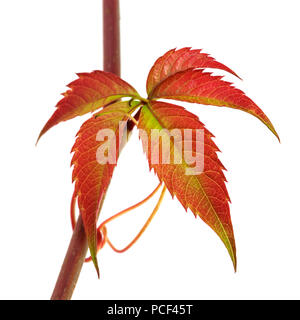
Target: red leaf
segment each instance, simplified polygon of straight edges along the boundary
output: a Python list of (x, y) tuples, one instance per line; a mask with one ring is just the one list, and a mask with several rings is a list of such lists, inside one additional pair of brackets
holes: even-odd
[[(219, 151), (212, 139), (213, 135), (208, 131), (195, 115), (178, 106), (162, 102), (154, 101), (143, 107), (140, 114), (139, 127), (144, 149), (148, 157), (150, 169), (154, 169), (160, 180), (164, 182), (172, 196), (176, 196), (185, 209), (190, 208), (193, 213), (198, 216), (212, 228), (218, 235), (225, 245), (236, 269), (236, 253), (234, 235), (230, 216), (229, 203), (229, 198), (225, 184), (225, 178), (223, 172), (224, 168), (217, 156), (216, 152)], [(177, 134), (184, 138), (184, 129), (191, 129), (192, 146), (187, 147), (188, 139), (183, 139), (184, 151), (181, 163), (176, 162), (175, 158), (182, 153), (182, 140), (171, 139), (171, 133), (173, 129), (178, 129)], [(191, 157), (197, 155), (197, 160), (202, 160), (203, 170), (187, 176), (186, 169), (190, 169), (194, 166), (188, 161)], [(142, 130), (146, 131), (148, 139), (154, 133), (153, 129), (158, 129), (164, 138), (159, 141), (160, 150), (152, 149), (155, 144), (152, 137), (151, 142), (145, 138)], [(165, 153), (165, 147), (167, 140), (171, 147), (170, 157), (171, 161), (168, 163), (163, 163), (162, 158)], [(202, 150), (197, 149), (196, 140), (198, 130), (202, 130), (203, 134), (202, 140), (197, 140)], [(153, 161), (157, 152), (159, 152), (160, 162)]]
[(147, 81), (147, 92), (150, 97), (154, 88), (167, 78), (174, 74), (178, 72), (183, 71), (190, 69), (203, 68), (214, 68), (223, 70), (228, 72), (238, 77), (231, 69), (224, 65), (218, 62), (207, 54), (201, 52), (201, 50), (191, 50), (191, 48), (184, 48), (177, 50), (173, 49), (169, 51), (157, 60), (154, 64), (149, 73)]
[[(73, 170), (73, 181), (75, 181), (75, 196), (78, 197), (78, 204), (83, 221), (91, 255), (98, 272), (98, 267), (96, 255), (97, 248), (96, 229), (96, 225), (101, 203), (104, 198), (119, 156), (120, 147), (119, 143), (124, 142), (125, 137), (126, 122), (128, 118), (126, 114), (132, 109), (127, 102), (118, 102), (105, 108), (84, 123), (78, 133), (77, 138), (72, 150), (74, 153), (72, 160)], [(112, 164), (105, 160), (108, 155), (111, 155)], [(104, 141), (105, 134), (115, 134)]]
[(156, 99), (160, 98), (167, 99), (171, 99), (202, 104), (228, 107), (241, 110), (251, 114), (263, 122), (273, 133), (279, 139), (278, 135), (275, 130), (271, 122), (268, 118), (258, 106), (240, 90), (233, 87), (231, 83), (223, 81), (221, 76), (212, 76), (211, 73), (206, 73), (201, 70), (188, 70), (176, 73), (166, 79), (153, 90), (150, 99)]
[(68, 85), (70, 89), (63, 94), (64, 98), (61, 99), (56, 106), (56, 110), (43, 128), (38, 139), (52, 127), (59, 123), (87, 113), (92, 112), (122, 97), (139, 97), (137, 91), (129, 84), (114, 74), (102, 71), (94, 71), (90, 73), (78, 73), (79, 78)]

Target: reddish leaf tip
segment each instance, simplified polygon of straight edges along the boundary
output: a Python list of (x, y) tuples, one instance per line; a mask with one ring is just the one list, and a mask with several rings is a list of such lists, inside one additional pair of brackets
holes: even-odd
[(235, 261), (234, 266), (234, 271), (236, 274), (237, 270), (237, 265)]
[(40, 133), (36, 141), (35, 145), (36, 147), (40, 139), (43, 135), (45, 133), (44, 128), (43, 128)]

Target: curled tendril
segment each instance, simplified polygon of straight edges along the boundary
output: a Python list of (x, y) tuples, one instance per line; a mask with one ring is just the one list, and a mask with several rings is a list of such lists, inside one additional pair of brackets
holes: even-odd
[[(162, 185), (161, 181), (156, 188), (144, 199), (136, 204), (128, 208), (121, 211), (107, 219), (103, 222), (100, 225), (97, 229), (97, 253), (101, 250), (107, 242), (109, 245), (115, 252), (122, 253), (126, 251), (137, 242), (137, 241), (141, 236), (149, 225), (159, 208), (161, 204), (166, 191), (166, 187), (164, 186), (159, 199), (156, 205), (151, 214), (142, 228), (136, 236), (126, 247), (122, 249), (118, 249), (112, 244), (107, 235), (107, 231), (106, 224), (110, 222), (128, 212), (129, 212), (145, 203), (153, 197)], [(76, 202), (77, 198), (75, 191), (74, 191), (71, 202), (71, 220), (72, 228), (74, 229), (76, 224), (75, 209)], [(89, 257), (85, 259), (85, 262), (90, 262), (93, 258)]]

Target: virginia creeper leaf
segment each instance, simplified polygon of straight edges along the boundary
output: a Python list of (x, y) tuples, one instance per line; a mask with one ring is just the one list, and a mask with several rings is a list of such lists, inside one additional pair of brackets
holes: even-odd
[(166, 53), (155, 62), (149, 73), (147, 80), (147, 92), (150, 97), (152, 90), (164, 80), (170, 76), (178, 72), (183, 71), (190, 69), (201, 68), (214, 68), (223, 70), (228, 72), (238, 77), (231, 69), (224, 65), (218, 62), (213, 58), (207, 54), (203, 53), (199, 49), (193, 50), (190, 48), (183, 48), (178, 50), (172, 49)]
[(279, 138), (272, 123), (259, 107), (239, 89), (233, 87), (231, 83), (221, 80), (223, 78), (219, 76), (214, 76), (202, 70), (187, 70), (185, 71), (179, 72), (167, 78), (157, 86), (155, 88), (152, 92), (150, 99), (156, 99), (161, 98), (166, 99), (170, 99), (209, 105), (228, 107), (241, 110), (251, 114), (263, 122), (273, 133), (279, 140)]
[(128, 118), (127, 113), (133, 108), (125, 101), (123, 102), (117, 102), (105, 108), (84, 123), (78, 132), (76, 141), (72, 149), (74, 153), (72, 160), (73, 170), (73, 181), (75, 181), (75, 194), (78, 200), (78, 206), (82, 217), (92, 259), (98, 273), (98, 267), (96, 255), (97, 249), (96, 226), (99, 211), (102, 199), (105, 195), (118, 159), (120, 150), (122, 143), (126, 137), (126, 126)]
[[(236, 252), (234, 236), (230, 215), (229, 204), (230, 200), (225, 185), (225, 178), (223, 172), (224, 168), (217, 156), (216, 152), (219, 150), (212, 139), (213, 135), (209, 132), (199, 120), (197, 116), (178, 106), (158, 101), (150, 101), (148, 104), (143, 106), (141, 112), (138, 126), (139, 128), (144, 150), (147, 153), (150, 169), (153, 168), (160, 180), (164, 182), (172, 196), (176, 196), (186, 210), (189, 207), (195, 216), (200, 216), (218, 235), (225, 245), (233, 262), (234, 268), (236, 268)], [(202, 147), (202, 155), (203, 167), (202, 172), (195, 172), (195, 174), (187, 175), (186, 170), (194, 167), (188, 159), (195, 155), (200, 156), (199, 152), (196, 148), (197, 129), (203, 132), (202, 140), (199, 141)], [(184, 153), (181, 163), (176, 162), (174, 158), (183, 153), (182, 140), (170, 136), (173, 129), (178, 129), (177, 134), (184, 138), (184, 129), (190, 129), (192, 134), (190, 136), (192, 143), (190, 147), (186, 147), (187, 139), (183, 139), (184, 149)], [(170, 163), (162, 163), (163, 152), (166, 141), (170, 144)], [(157, 129), (163, 137), (158, 141), (160, 149), (153, 147), (153, 129)], [(153, 161), (155, 156), (154, 152), (159, 152), (159, 161)]]
[[(82, 125), (72, 150), (73, 180), (75, 187), (72, 201), (77, 202), (82, 217), (92, 259), (99, 276), (99, 269), (96, 255), (97, 249), (97, 232), (96, 225), (100, 209), (120, 153), (128, 134), (137, 122), (142, 140), (144, 150), (147, 154), (150, 169), (154, 169), (161, 182), (165, 184), (172, 196), (176, 196), (185, 209), (189, 209), (213, 229), (225, 244), (236, 270), (236, 248), (229, 206), (230, 199), (225, 184), (224, 168), (217, 155), (218, 149), (212, 139), (214, 137), (199, 120), (197, 116), (176, 105), (158, 101), (157, 99), (171, 99), (202, 104), (228, 107), (241, 110), (251, 114), (259, 119), (279, 138), (271, 122), (259, 107), (240, 90), (233, 87), (231, 83), (222, 80), (221, 76), (215, 76), (202, 70), (206, 68), (220, 69), (237, 76), (232, 70), (201, 51), (184, 48), (177, 50), (170, 50), (156, 61), (148, 74), (147, 85), (148, 99), (143, 99), (132, 86), (112, 73), (100, 71), (78, 74), (78, 79), (68, 84), (69, 88), (58, 103), (57, 108), (42, 130), (38, 139), (53, 126), (59, 123), (101, 108), (105, 107)], [(202, 164), (201, 169), (194, 166), (194, 159), (199, 159)], [(133, 120), (129, 115), (141, 105)], [(128, 102), (119, 102), (124, 97), (133, 98)], [(169, 155), (169, 161), (163, 161), (164, 157)], [(153, 148), (153, 138), (157, 138)], [(198, 132), (202, 132), (200, 141)], [(189, 130), (188, 138), (184, 135)]]
[(87, 113), (92, 112), (122, 97), (137, 97), (139, 96), (136, 90), (126, 82), (117, 76), (111, 73), (102, 71), (94, 71), (90, 73), (81, 73), (77, 74), (79, 78), (72, 82), (68, 86), (70, 89), (63, 94), (64, 98), (61, 99), (56, 106), (56, 110), (45, 125), (40, 134), (38, 139), (52, 127), (59, 123)]

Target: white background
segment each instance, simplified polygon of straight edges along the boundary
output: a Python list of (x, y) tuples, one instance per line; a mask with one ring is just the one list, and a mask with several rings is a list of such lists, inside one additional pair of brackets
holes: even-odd
[[(237, 110), (192, 104), (181, 104), (197, 114), (216, 137), (215, 141), (222, 151), (220, 158), (227, 169), (228, 189), (232, 199), (231, 212), (237, 244), (238, 272), (234, 273), (230, 259), (224, 246), (212, 230), (190, 212), (185, 212), (179, 203), (167, 195), (154, 221), (139, 242), (125, 254), (116, 254), (106, 247), (98, 255), (102, 277), (99, 281), (91, 264), (84, 265), (73, 299), (259, 299), (300, 298), (300, 234), (299, 187), (300, 175), (299, 120), (300, 116), (299, 95), (300, 88), (299, 1), (281, 1), (199, 0), (195, 1), (163, 0), (121, 0), (122, 60), (122, 77), (144, 95), (146, 76), (153, 63), (158, 57), (171, 48), (189, 46), (203, 49), (238, 73), (245, 81), (226, 76), (256, 102), (271, 119), (281, 138), (281, 145), (264, 125), (255, 118)], [(71, 183), (70, 152), (75, 135), (86, 116), (59, 125), (46, 134), (35, 148), (35, 142), (41, 128), (52, 113), (67, 83), (75, 79), (75, 72), (86, 72), (102, 68), (102, 6), (100, 0), (71, 0), (33, 1), (9, 0), (0, 3), (0, 103), (1, 107), (0, 130), (0, 249), (0, 299), (49, 299), (71, 236), (69, 217), (69, 204), (73, 187)], [(149, 170), (136, 131), (120, 158), (101, 215), (103, 219), (140, 200), (154, 189), (158, 180)], [(150, 204), (109, 225), (109, 232), (116, 245), (123, 247), (137, 232), (154, 206), (154, 198)]]

